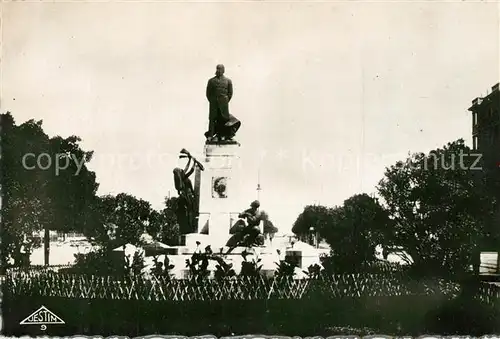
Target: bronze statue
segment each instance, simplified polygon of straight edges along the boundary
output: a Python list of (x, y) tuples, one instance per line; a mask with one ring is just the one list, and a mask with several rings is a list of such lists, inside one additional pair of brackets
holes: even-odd
[(178, 221), (181, 235), (194, 232), (196, 228), (196, 218), (198, 210), (198, 202), (190, 179), (189, 178), (192, 174), (197, 166), (202, 170), (204, 170), (203, 165), (197, 160), (186, 150), (182, 148), (180, 158), (188, 157), (188, 162), (183, 171), (180, 167), (173, 170), (175, 187), (178, 193), (177, 219)]
[(267, 214), (263, 214), (259, 211), (260, 205), (259, 201), (253, 201), (250, 208), (239, 214), (239, 220), (231, 227), (230, 232), (232, 235), (226, 244), (226, 246), (230, 249), (226, 252), (229, 253), (238, 246), (243, 246), (247, 247), (256, 245), (260, 246), (264, 245), (264, 238), (260, 228), (260, 224), (264, 217), (267, 217)]
[(206, 96), (209, 102), (209, 128), (205, 135), (208, 142), (231, 141), (242, 124), (238, 119), (229, 113), (229, 103), (233, 95), (233, 85), (231, 79), (224, 76), (225, 69), (223, 65), (219, 64), (216, 68), (216, 72), (215, 77), (211, 78), (208, 82), (206, 90)]

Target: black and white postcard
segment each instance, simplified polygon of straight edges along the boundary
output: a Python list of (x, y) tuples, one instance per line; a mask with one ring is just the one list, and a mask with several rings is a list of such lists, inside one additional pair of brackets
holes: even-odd
[(0, 174), (1, 200), (0, 253), (1, 335), (10, 337), (63, 336), (138, 337), (168, 335), (183, 337), (279, 336), (292, 337), (386, 336), (395, 337), (492, 335), (500, 332), (500, 15), (498, 1), (66, 1), (7, 1), (1, 1), (0, 110)]

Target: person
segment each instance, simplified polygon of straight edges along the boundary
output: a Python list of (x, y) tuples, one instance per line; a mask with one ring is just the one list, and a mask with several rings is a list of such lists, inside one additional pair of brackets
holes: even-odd
[(260, 206), (260, 202), (256, 200), (252, 202), (250, 208), (240, 213), (238, 217), (239, 219), (230, 230), (230, 234), (233, 234), (225, 245), (230, 248), (227, 253), (229, 253), (238, 246), (264, 245), (264, 240), (261, 229), (260, 230), (261, 216), (259, 210)]
[(180, 228), (180, 233), (183, 234), (194, 232), (196, 218), (195, 214), (197, 210), (195, 195), (193, 186), (189, 178), (193, 173), (196, 167), (199, 163), (184, 149), (180, 152), (188, 157), (188, 161), (184, 169), (176, 168), (173, 170), (175, 187), (179, 195), (178, 199), (177, 216)]
[(206, 89), (206, 96), (209, 103), (209, 126), (208, 130), (205, 134), (207, 141), (230, 140), (234, 137), (241, 124), (241, 122), (229, 113), (229, 102), (231, 101), (233, 94), (233, 84), (231, 80), (224, 75), (225, 69), (224, 65), (220, 64), (216, 66), (216, 71), (215, 76), (208, 81)]

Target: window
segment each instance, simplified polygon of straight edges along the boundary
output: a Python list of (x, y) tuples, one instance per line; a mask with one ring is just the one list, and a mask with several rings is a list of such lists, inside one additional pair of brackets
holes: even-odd
[(479, 137), (475, 136), (473, 138), (473, 149), (476, 150), (478, 149), (478, 138)]

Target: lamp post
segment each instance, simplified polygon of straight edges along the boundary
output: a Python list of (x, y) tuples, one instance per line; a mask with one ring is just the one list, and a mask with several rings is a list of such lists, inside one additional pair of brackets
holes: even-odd
[(259, 166), (258, 173), (258, 182), (256, 190), (257, 190), (257, 200), (261, 201), (260, 200), (260, 192), (262, 189), (260, 183), (260, 168)]

